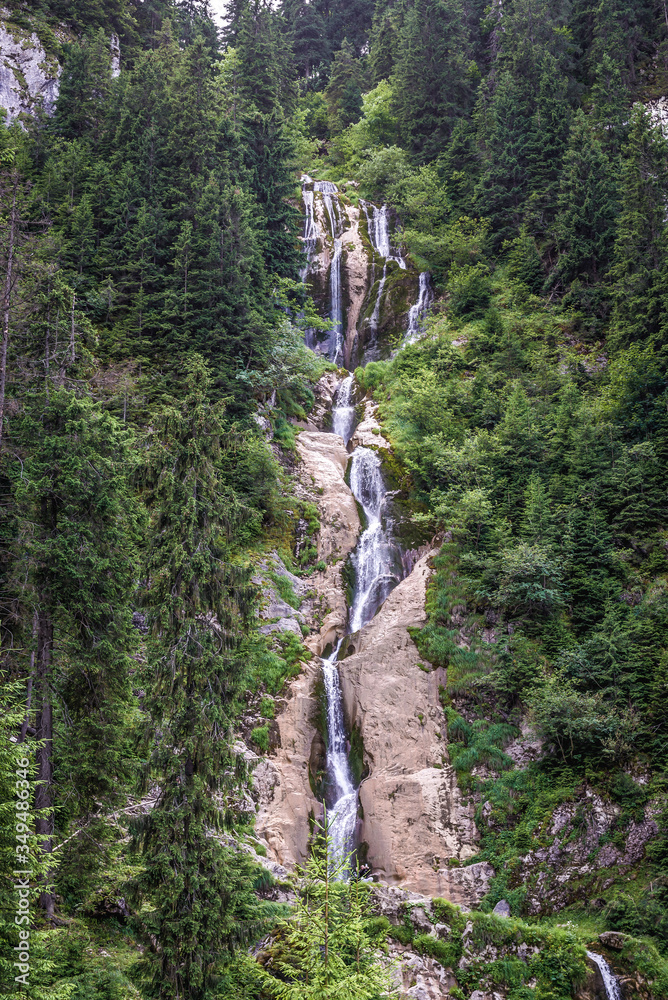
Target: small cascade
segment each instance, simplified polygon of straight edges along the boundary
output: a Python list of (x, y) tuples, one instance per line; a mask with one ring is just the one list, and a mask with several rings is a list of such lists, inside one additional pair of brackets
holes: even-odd
[(387, 494), (382, 478), (380, 459), (376, 451), (358, 446), (353, 453), (350, 480), (351, 490), (363, 509), (367, 520), (367, 526), (360, 538), (353, 557), (356, 579), (355, 593), (349, 620), (350, 633), (356, 632), (371, 620), (389, 593), (400, 581), (403, 576), (399, 554), (390, 532), (382, 523), (382, 510)]
[(429, 281), (429, 272), (422, 272), (419, 276), (419, 292), (417, 302), (409, 309), (409, 320), (408, 327), (404, 341), (404, 344), (410, 344), (415, 342), (420, 333), (420, 324), (432, 300), (432, 294)]
[(599, 954), (587, 951), (587, 956), (598, 968), (601, 974), (606, 992), (607, 1000), (623, 1000), (620, 986), (609, 965), (605, 959)]
[(347, 741), (343, 716), (342, 697), (339, 675), (336, 660), (339, 650), (340, 642), (331, 655), (322, 661), (324, 682), (327, 702), (327, 773), (329, 781), (330, 791), (334, 798), (334, 803), (330, 810), (328, 828), (332, 841), (333, 855), (339, 859), (345, 857), (354, 847), (354, 837), (357, 818), (357, 794), (347, 756)]
[(305, 267), (301, 269), (300, 276), (302, 281), (305, 281), (312, 258), (316, 248), (317, 240), (318, 235), (314, 209), (314, 190), (307, 187), (311, 180), (307, 175), (302, 175), (302, 197), (305, 209), (305, 219), (303, 239), (306, 262)]
[(342, 312), (341, 273), (342, 240), (334, 239), (334, 252), (331, 260), (330, 275), (330, 317), (333, 323), (330, 335), (330, 342), (328, 356), (335, 364), (340, 365), (343, 361), (343, 335)]
[(338, 193), (338, 188), (334, 183), (326, 181), (315, 181), (313, 191), (321, 193), (330, 224), (330, 230), (333, 241), (333, 252), (330, 265), (330, 315), (333, 325), (329, 340), (328, 357), (336, 364), (341, 364), (343, 360), (343, 336), (341, 270), (342, 242), (339, 238), (342, 231), (342, 224), (338, 199), (332, 197)]
[(333, 431), (342, 437), (346, 446), (352, 435), (355, 415), (355, 407), (353, 401), (353, 391), (354, 375), (348, 375), (340, 385), (337, 391), (335, 406), (333, 408)]
[(387, 279), (387, 261), (383, 268), (383, 272), (379, 284), (373, 311), (369, 321), (370, 339), (370, 347), (376, 346), (381, 304), (385, 284)]
[[(398, 252), (394, 251), (391, 245), (390, 230), (390, 208), (385, 204), (381, 206), (371, 205), (361, 201), (362, 206), (365, 212), (370, 240), (377, 253), (386, 260), (391, 260), (397, 263), (401, 269), (406, 269), (407, 265), (405, 261)], [(372, 210), (370, 216), (369, 206)]]

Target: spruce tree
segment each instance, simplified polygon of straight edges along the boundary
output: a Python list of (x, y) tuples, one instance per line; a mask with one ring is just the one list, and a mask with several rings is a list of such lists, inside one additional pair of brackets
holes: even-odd
[(559, 253), (557, 273), (565, 285), (578, 278), (588, 283), (596, 282), (608, 267), (611, 257), (618, 206), (618, 193), (610, 161), (604, 152), (594, 130), (592, 120), (580, 109), (575, 116), (570, 130), (558, 195), (558, 214), (555, 224), (555, 232)]
[(443, 151), (457, 119), (465, 114), (471, 103), (472, 89), (469, 73), (471, 49), (465, 13), (455, 0), (418, 0), (408, 11), (401, 31), (393, 84), (401, 135), (406, 146), (423, 163), (435, 158)]
[(278, 943), (262, 956), (260, 980), (267, 996), (282, 1000), (326, 1000), (329, 996), (347, 1000), (383, 1000), (397, 994), (390, 971), (377, 960), (378, 934), (374, 934), (369, 886), (352, 869), (350, 857), (336, 857), (326, 823), (318, 827), (315, 848), (304, 866), (298, 869), (293, 880), (296, 899), (295, 912), (277, 928)]
[(666, 222), (665, 193), (668, 188), (668, 144), (660, 129), (655, 126), (648, 111), (641, 105), (636, 105), (631, 116), (628, 142), (623, 151), (621, 179), (621, 211), (618, 221), (611, 276), (614, 283), (614, 335), (617, 345), (656, 336), (661, 328), (666, 308), (667, 275), (665, 263), (668, 246), (668, 226)]
[(252, 896), (253, 872), (248, 860), (226, 845), (220, 831), (234, 822), (234, 798), (245, 773), (231, 746), (231, 721), (249, 666), (247, 634), (251, 626), (254, 594), (249, 571), (230, 560), (230, 541), (247, 515), (238, 499), (225, 483), (222, 470), (234, 446), (223, 425), (224, 406), (209, 402), (210, 373), (201, 356), (193, 355), (187, 363), (184, 401), (157, 414), (143, 477), (152, 514), (144, 569), (146, 580), (143, 599), (149, 631), (145, 705), (150, 719), (148, 735), (149, 767), (145, 780), (159, 782), (158, 800), (139, 832), (145, 869), (133, 885), (136, 898), (150, 902), (150, 911), (140, 924), (144, 933), (158, 936), (162, 950), (150, 963), (157, 996), (203, 998), (217, 963), (260, 919)]
[(483, 166), (475, 193), (476, 211), (491, 221), (497, 244), (512, 237), (521, 220), (529, 177), (528, 151), (527, 146), (534, 109), (532, 95), (526, 91), (523, 80), (517, 81), (506, 71), (500, 77), (486, 113), (481, 115), (480, 137), (484, 143)]
[[(26, 620), (34, 622), (34, 666), (24, 668), (32, 677), (34, 728), (38, 740), (36, 810), (45, 810), (37, 819), (37, 833), (45, 837), (43, 849), (46, 856), (52, 853), (54, 833), (66, 833), (68, 821), (85, 827), (103, 843), (106, 835), (98, 804), (111, 811), (127, 791), (132, 774), (128, 727), (133, 703), (130, 681), (136, 637), (132, 626), (129, 602), (134, 583), (134, 558), (139, 516), (129, 491), (129, 439), (116, 420), (97, 405), (60, 388), (39, 399), (22, 420), (15, 437), (24, 445), (34, 441), (27, 459), (16, 473), (15, 498), (20, 512), (18, 550), (13, 570), (24, 594)], [(86, 869), (100, 861), (90, 857), (89, 840), (72, 841), (64, 863), (83, 882)], [(45, 890), (41, 901), (48, 914), (53, 914), (53, 895)], [(60, 829), (55, 828), (53, 808), (58, 807)]]

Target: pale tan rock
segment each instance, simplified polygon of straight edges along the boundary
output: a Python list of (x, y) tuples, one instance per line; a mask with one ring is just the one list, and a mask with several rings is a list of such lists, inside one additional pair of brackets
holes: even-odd
[(369, 273), (370, 267), (369, 252), (362, 241), (359, 229), (360, 209), (352, 205), (343, 206), (345, 212), (344, 225), (347, 218), (347, 227), (341, 237), (344, 250), (342, 278), (347, 295), (347, 321), (345, 335), (345, 352), (346, 364), (350, 367), (356, 344), (359, 315), (370, 288)]
[(421, 658), (406, 629), (426, 622), (425, 600), (431, 552), (418, 561), (410, 575), (392, 592), (372, 622), (352, 637), (346, 651), (355, 650), (339, 664), (346, 717), (351, 725), (359, 727), (370, 772), (359, 788), (363, 817), (360, 839), (368, 844), (368, 860), (375, 873), (386, 881), (429, 896), (439, 895), (469, 907), (477, 896), (476, 887), (453, 873), (467, 870), (448, 868), (448, 859), (464, 860), (475, 855), (477, 835), (471, 805), (464, 806), (454, 772), (447, 760), (443, 712), (439, 702), (439, 684), (446, 682), (444, 670), (420, 669)]
[[(316, 706), (313, 688), (320, 667), (315, 658), (289, 686), (287, 705), (277, 719), (281, 743), (274, 754), (261, 762), (254, 771), (254, 788), (258, 803), (255, 831), (266, 843), (271, 860), (287, 867), (303, 861), (307, 853), (310, 813), (320, 817), (322, 807), (311, 791), (308, 767), (314, 746), (319, 736), (312, 722)], [(306, 644), (318, 655), (346, 631), (347, 609), (342, 571), (345, 560), (356, 543), (360, 528), (356, 503), (344, 478), (349, 456), (339, 435), (317, 431), (305, 431), (298, 435), (296, 445), (301, 461), (299, 473), (302, 484), (315, 491), (321, 523), (317, 541), (319, 558), (327, 562), (326, 570), (313, 576), (309, 581), (327, 610), (319, 632), (306, 640)]]
[(286, 867), (290, 867), (305, 860), (308, 846), (310, 812), (319, 817), (322, 808), (311, 791), (308, 772), (308, 765), (314, 740), (319, 737), (312, 722), (313, 708), (313, 690), (318, 668), (312, 661), (289, 687), (287, 706), (277, 719), (280, 736), (280, 746), (274, 756), (262, 760), (253, 772), (253, 784), (258, 803), (255, 827), (256, 836), (265, 841), (270, 859)]
[(380, 426), (376, 418), (377, 405), (368, 400), (365, 404), (364, 417), (357, 426), (351, 440), (351, 445), (353, 449), (359, 446), (368, 448), (385, 449), (389, 449), (390, 445), (380, 432)]
[(308, 647), (318, 655), (330, 644), (345, 633), (348, 614), (342, 572), (347, 556), (355, 547), (360, 529), (360, 522), (355, 500), (344, 478), (349, 456), (340, 436), (329, 433), (306, 431), (298, 436), (296, 445), (301, 461), (300, 478), (304, 484), (319, 489), (317, 500), (321, 524), (317, 540), (318, 558), (328, 563), (326, 569), (312, 577), (312, 583), (326, 610), (319, 633), (307, 640)]

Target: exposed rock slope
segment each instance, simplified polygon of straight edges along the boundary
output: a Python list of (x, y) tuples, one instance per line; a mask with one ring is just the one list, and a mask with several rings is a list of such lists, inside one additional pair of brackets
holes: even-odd
[(348, 614), (342, 572), (346, 558), (355, 546), (360, 528), (357, 505), (344, 477), (349, 456), (340, 437), (330, 433), (307, 431), (300, 434), (297, 440), (297, 449), (302, 463), (300, 474), (303, 483), (316, 489), (321, 526), (317, 541), (318, 558), (326, 563), (326, 569), (313, 577), (313, 585), (320, 596), (324, 614), (319, 633), (307, 640), (307, 645), (319, 656), (328, 644), (333, 643), (344, 633)]
[[(315, 683), (320, 667), (314, 659), (290, 685), (285, 709), (278, 717), (279, 745), (274, 755), (264, 760), (255, 770), (254, 783), (259, 802), (255, 833), (265, 840), (272, 860), (288, 867), (306, 858), (309, 833), (309, 813), (320, 816), (321, 808), (312, 791), (309, 778), (309, 763), (318, 755), (321, 739), (314, 723), (316, 710)], [(317, 655), (344, 633), (347, 619), (347, 608), (342, 570), (345, 560), (356, 544), (360, 526), (356, 503), (345, 481), (348, 454), (339, 436), (318, 431), (304, 431), (297, 438), (301, 483), (313, 492), (318, 504), (321, 526), (317, 541), (319, 558), (327, 563), (326, 569), (311, 578), (310, 585), (316, 590), (323, 615), (319, 629), (305, 641)]]
[(370, 772), (359, 788), (362, 819), (361, 839), (368, 845), (368, 859), (375, 873), (384, 880), (429, 895), (440, 895), (470, 907), (485, 889), (490, 874), (477, 865), (470, 868), (448, 868), (449, 859), (465, 860), (475, 854), (476, 831), (471, 807), (463, 803), (454, 772), (447, 761), (443, 716), (439, 701), (439, 685), (445, 681), (444, 672), (421, 665), (420, 655), (407, 630), (425, 623), (425, 597), (431, 553), (420, 559), (408, 577), (394, 589), (372, 622), (348, 640), (345, 658), (339, 667), (347, 719), (360, 731)]

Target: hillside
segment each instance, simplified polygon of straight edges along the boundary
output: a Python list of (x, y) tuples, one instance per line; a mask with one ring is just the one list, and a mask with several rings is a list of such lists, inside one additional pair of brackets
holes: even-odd
[(2, 681), (0, 767), (0, 993), (16, 1000), (293, 1000), (403, 996), (424, 1000), (665, 1000), (668, 996), (668, 537), (666, 496), (668, 447), (668, 15), (662, 3), (440, 0), (285, 0), (279, 7), (233, 0), (220, 30), (205, 0), (19, 1), (0, 11), (0, 252), (3, 280), (0, 415)]

